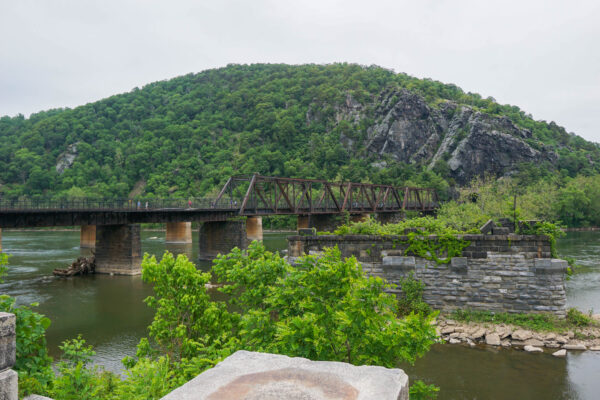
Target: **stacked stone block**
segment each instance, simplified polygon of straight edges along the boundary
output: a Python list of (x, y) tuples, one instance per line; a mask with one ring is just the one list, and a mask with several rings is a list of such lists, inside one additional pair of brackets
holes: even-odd
[(11, 369), (14, 365), (16, 360), (16, 322), (15, 315), (10, 313), (0, 312), (0, 400), (18, 400), (18, 377), (16, 372)]

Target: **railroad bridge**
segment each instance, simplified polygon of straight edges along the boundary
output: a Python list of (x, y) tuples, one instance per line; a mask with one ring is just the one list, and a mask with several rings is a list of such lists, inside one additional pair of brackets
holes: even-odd
[(370, 215), (385, 223), (400, 218), (407, 211), (433, 213), (439, 204), (436, 192), (432, 189), (362, 183), (334, 182), (319, 180), (270, 177), (256, 174), (230, 177), (217, 196), (213, 198), (171, 199), (142, 198), (136, 199), (99, 199), (44, 200), (36, 199), (0, 200), (0, 252), (1, 248), (1, 228), (53, 227), (60, 226), (81, 226), (81, 247), (95, 247), (97, 273), (132, 275), (140, 273), (141, 255), (140, 223), (166, 223), (166, 241), (172, 243), (192, 243), (191, 222), (199, 222), (199, 255), (205, 259), (211, 259), (220, 253), (228, 253), (234, 246), (245, 247), (249, 240), (262, 240), (262, 216), (275, 215), (298, 215), (298, 228), (315, 228), (319, 230), (332, 230), (347, 218), (356, 222)]

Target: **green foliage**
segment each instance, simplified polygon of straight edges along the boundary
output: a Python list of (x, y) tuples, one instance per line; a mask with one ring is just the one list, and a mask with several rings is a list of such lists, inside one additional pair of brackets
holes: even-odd
[(570, 227), (595, 226), (600, 226), (600, 175), (570, 177), (566, 175), (544, 175), (538, 176), (534, 179), (525, 179), (522, 175), (514, 178), (476, 180), (468, 187), (461, 190), (460, 198), (461, 202), (471, 202), (475, 197), (477, 207), (485, 214), (496, 220), (508, 215), (512, 220), (514, 195), (517, 194), (517, 215), (519, 219), (558, 222)]
[(455, 201), (449, 201), (441, 205), (437, 212), (436, 218), (442, 221), (449, 227), (462, 232), (475, 232), (479, 233), (478, 229), (486, 223), (491, 217), (484, 212), (473, 202), (467, 202), (459, 203)]
[[(455, 320), (465, 322), (485, 322), (501, 324), (509, 324), (536, 331), (547, 331), (562, 332), (584, 326), (588, 322), (592, 322), (586, 315), (575, 309), (570, 309), (566, 319), (560, 319), (551, 314), (522, 314), (494, 313), (482, 311), (464, 310), (457, 310), (451, 313), (450, 317)], [(578, 325), (579, 321), (583, 325)]]
[(428, 385), (424, 382), (420, 380), (417, 380), (411, 385), (409, 390), (410, 400), (435, 400), (439, 392), (439, 388), (432, 384)]
[[(405, 236), (407, 239), (398, 239), (398, 244), (403, 246), (405, 254), (411, 254), (440, 263), (449, 263), (452, 257), (460, 256), (462, 252), (470, 243), (462, 239), (459, 235), (468, 232), (462, 232), (456, 229), (446, 219), (429, 217), (419, 217), (409, 219), (396, 223), (383, 225), (371, 218), (358, 222), (353, 222), (343, 225), (333, 232), (337, 235), (383, 235)], [(430, 235), (435, 235), (436, 239), (430, 239)]]
[(178, 381), (174, 379), (175, 375), (175, 371), (172, 367), (167, 357), (160, 357), (156, 360), (152, 360), (148, 358), (140, 358), (137, 363), (126, 371), (126, 379), (117, 387), (114, 399), (141, 400), (158, 400), (178, 386)]
[(407, 315), (413, 312), (424, 315), (428, 315), (432, 313), (432, 309), (428, 304), (424, 302), (422, 297), (424, 292), (425, 286), (423, 282), (414, 278), (414, 274), (412, 273), (400, 280), (400, 286), (402, 290), (402, 295), (398, 300), (400, 315)]
[[(238, 292), (240, 298), (247, 300), (234, 303), (240, 307), (239, 337), (241, 345), (245, 349), (306, 357), (311, 359), (344, 361), (356, 364), (372, 364), (392, 366), (400, 360), (411, 362), (426, 352), (436, 335), (430, 325), (431, 317), (411, 314), (402, 319), (397, 317), (397, 303), (393, 295), (383, 292), (389, 285), (379, 278), (368, 277), (364, 274), (360, 265), (354, 258), (342, 260), (338, 249), (327, 249), (321, 257), (307, 256), (301, 258), (296, 266), (286, 265), (279, 255), (267, 252), (262, 244), (253, 242), (247, 252), (234, 252), (216, 260), (214, 272), (220, 282), (225, 282), (237, 276), (242, 278), (225, 285), (223, 292), (247, 290), (247, 294)], [(266, 269), (271, 269), (271, 273), (262, 274), (266, 277), (266, 284), (255, 291), (242, 283), (255, 278), (249, 276)]]
[(15, 303), (16, 299), (6, 295), (0, 295), (0, 311), (12, 313), (16, 315), (16, 362), (14, 368), (19, 374), (20, 377), (28, 377), (29, 385), (35, 387), (38, 383), (43, 386), (50, 382), (53, 376), (51, 366), (52, 359), (48, 356), (45, 332), (50, 324), (50, 320), (45, 316), (35, 312), (30, 307), (38, 307), (38, 303), (33, 303), (29, 306), (21, 305), (17, 306)]
[(49, 390), (52, 397), (62, 400), (103, 400), (109, 398), (114, 392), (120, 383), (119, 377), (111, 373), (99, 370), (98, 367), (90, 366), (92, 358), (95, 354), (91, 346), (86, 346), (86, 341), (79, 336), (75, 339), (64, 341), (60, 348), (64, 352), (58, 365), (59, 374), (54, 380), (51, 389)]
[(0, 252), (0, 283), (4, 282), (3, 281), (3, 277), (6, 273), (7, 269), (6, 265), (8, 264), (8, 256), (6, 253)]
[(549, 222), (544, 221), (542, 222), (538, 222), (531, 226), (525, 224), (521, 225), (523, 226), (518, 233), (526, 235), (544, 235), (548, 237), (550, 241), (551, 247), (551, 255), (554, 259), (558, 257), (556, 246), (557, 239), (565, 235), (564, 231), (562, 229), (559, 225)]
[(567, 321), (571, 324), (578, 327), (584, 327), (588, 326), (593, 325), (594, 321), (591, 316), (591, 312), (587, 315), (575, 308), (569, 308), (567, 312)]
[(180, 255), (175, 259), (171, 253), (166, 252), (159, 264), (154, 256), (145, 255), (142, 264), (142, 278), (145, 282), (152, 283), (155, 295), (144, 299), (147, 305), (156, 310), (155, 318), (149, 327), (149, 334), (153, 341), (142, 340), (138, 348), (138, 356), (167, 355), (173, 362), (195, 357), (205, 352), (212, 352), (212, 346), (227, 338), (234, 322), (224, 303), (211, 301), (205, 287), (210, 281), (211, 275), (197, 270), (195, 265), (189, 261), (185, 255)]

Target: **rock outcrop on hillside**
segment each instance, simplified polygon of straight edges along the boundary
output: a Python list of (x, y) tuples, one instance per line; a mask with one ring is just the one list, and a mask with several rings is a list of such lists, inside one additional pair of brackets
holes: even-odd
[[(449, 168), (450, 174), (459, 184), (465, 184), (471, 181), (474, 177), (489, 174), (496, 176), (503, 176), (512, 174), (519, 164), (525, 162), (540, 164), (546, 162), (554, 165), (558, 158), (556, 153), (542, 145), (534, 147), (527, 141), (533, 136), (529, 130), (518, 127), (507, 118), (492, 116), (469, 107), (446, 101), (435, 107), (431, 106), (418, 94), (405, 90), (396, 90), (381, 94), (371, 107), (375, 113), (370, 117), (376, 122), (367, 129), (367, 140), (364, 144), (368, 152), (382, 156), (386, 155), (400, 162), (423, 164), (433, 168), (438, 162), (446, 162)], [(355, 123), (366, 116), (367, 109), (348, 96), (345, 103), (337, 109), (336, 122), (343, 120)], [(346, 146), (352, 141), (341, 139)]]

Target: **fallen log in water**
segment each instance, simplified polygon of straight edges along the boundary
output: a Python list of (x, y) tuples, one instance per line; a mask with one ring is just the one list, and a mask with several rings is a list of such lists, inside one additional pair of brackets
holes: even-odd
[(54, 269), (53, 274), (56, 276), (60, 276), (64, 277), (78, 275), (83, 275), (90, 274), (94, 273), (95, 269), (95, 257), (93, 256), (88, 258), (86, 257), (80, 257), (76, 259), (68, 268), (64, 269), (59, 269), (61, 268)]

